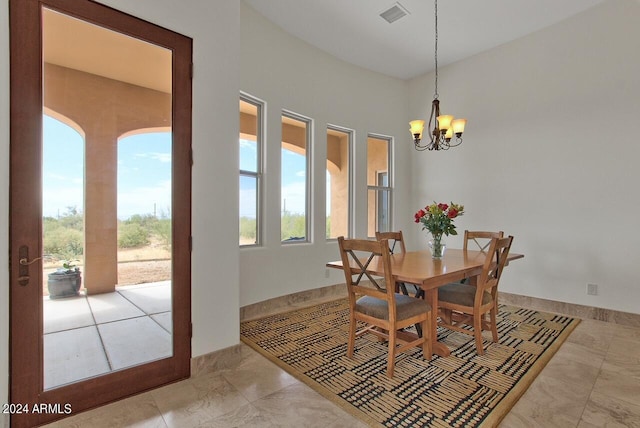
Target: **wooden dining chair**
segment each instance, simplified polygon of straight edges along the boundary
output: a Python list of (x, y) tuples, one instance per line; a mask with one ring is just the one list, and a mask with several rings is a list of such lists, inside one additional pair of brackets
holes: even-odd
[[(406, 249), (402, 231), (392, 231), (390, 232), (376, 232), (376, 240), (381, 241), (385, 239), (388, 240), (391, 254), (394, 254), (397, 250), (401, 254), (406, 253)], [(409, 295), (410, 290), (416, 298), (424, 298), (424, 291), (419, 287), (413, 284), (409, 284), (399, 281), (397, 284), (398, 288), (404, 295)]]
[[(437, 325), (466, 334), (474, 336), (478, 355), (484, 355), (482, 336), (482, 329), (491, 330), (494, 342), (498, 341), (496, 321), (498, 296), (498, 284), (506, 262), (512, 242), (513, 236), (505, 238), (492, 238), (489, 247), (482, 271), (475, 286), (466, 284), (456, 283), (446, 285), (438, 288), (438, 308), (441, 321)], [(461, 327), (462, 323), (473, 327), (473, 332)], [(484, 318), (489, 312), (489, 322)]]
[[(503, 231), (496, 232), (486, 231), (473, 231), (465, 230), (464, 237), (463, 246), (463, 250), (467, 251), (469, 242), (473, 241), (475, 245), (471, 245), (473, 250), (485, 251), (490, 244), (492, 238), (502, 238), (504, 234)], [(460, 281), (460, 283), (467, 283), (468, 279), (465, 278)]]
[[(393, 377), (396, 355), (412, 347), (421, 347), (424, 358), (431, 359), (432, 347), (430, 333), (430, 306), (426, 301), (394, 292), (395, 286), (391, 269), (389, 245), (387, 240), (378, 241), (338, 238), (338, 241), (348, 292), (350, 316), (347, 356), (353, 358), (356, 337), (369, 333), (373, 334), (388, 341), (387, 377)], [(397, 336), (398, 330), (418, 323), (422, 324), (423, 336), (411, 341), (405, 341)], [(367, 270), (371, 262), (378, 262), (377, 257), (382, 268), (382, 276), (371, 275)], [(360, 285), (360, 281), (366, 276), (373, 286)], [(357, 321), (366, 325), (357, 332)], [(397, 348), (396, 343), (401, 344)]]

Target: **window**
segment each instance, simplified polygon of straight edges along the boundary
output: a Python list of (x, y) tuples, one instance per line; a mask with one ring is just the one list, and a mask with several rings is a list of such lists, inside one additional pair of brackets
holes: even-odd
[(283, 112), (282, 117), (281, 179), (281, 239), (283, 243), (304, 242), (310, 242), (309, 226), (310, 200), (309, 196), (310, 192), (309, 168), (310, 162), (311, 120), (290, 112)]
[(262, 118), (264, 103), (246, 94), (240, 94), (240, 125), (239, 148), (239, 246), (261, 245), (261, 189), (263, 138)]
[(351, 155), (353, 135), (353, 131), (333, 126), (329, 126), (327, 130), (327, 160), (326, 183), (326, 238), (334, 239), (340, 236), (350, 237), (351, 199)]
[(367, 147), (367, 177), (368, 199), (368, 237), (374, 237), (376, 231), (384, 232), (390, 231), (391, 225), (391, 189), (392, 189), (390, 165), (391, 139), (387, 137), (375, 136), (369, 135)]

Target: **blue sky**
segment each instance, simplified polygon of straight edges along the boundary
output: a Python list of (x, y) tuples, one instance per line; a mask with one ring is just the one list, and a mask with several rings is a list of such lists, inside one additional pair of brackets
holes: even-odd
[[(281, 210), (284, 209), (286, 199), (286, 208), (288, 212), (296, 214), (303, 214), (305, 211), (305, 169), (306, 161), (305, 157), (288, 150), (282, 150), (281, 163), (282, 161), (282, 171)], [(255, 217), (255, 185), (253, 180), (240, 180), (240, 217)], [(256, 171), (257, 165), (257, 150), (255, 141), (240, 139), (240, 169), (248, 171)]]
[[(170, 215), (171, 199), (171, 133), (149, 133), (131, 136), (120, 140), (118, 146), (118, 218), (125, 219), (134, 214), (154, 214), (154, 203), (157, 216)], [(79, 211), (84, 211), (83, 200), (84, 148), (83, 138), (73, 129), (52, 118), (45, 115), (43, 123), (43, 215), (55, 217), (64, 214), (68, 207), (77, 207)]]
[[(282, 182), (281, 199), (281, 209), (283, 211), (286, 199), (286, 210), (291, 213), (296, 214), (303, 214), (305, 211), (305, 175), (306, 161), (305, 156), (300, 155), (289, 150), (282, 149), (281, 154), (282, 169), (281, 178)], [(255, 182), (249, 179), (240, 180), (240, 217), (255, 217)], [(257, 165), (257, 155), (256, 142), (250, 140), (240, 139), (240, 169), (248, 171), (256, 171)], [(329, 198), (327, 198), (327, 213), (330, 212)], [(327, 189), (329, 189), (329, 181), (327, 177)]]

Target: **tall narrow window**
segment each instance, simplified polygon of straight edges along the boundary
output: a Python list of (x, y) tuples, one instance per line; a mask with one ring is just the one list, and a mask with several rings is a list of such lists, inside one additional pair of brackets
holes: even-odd
[(368, 199), (368, 237), (374, 237), (376, 231), (384, 232), (390, 231), (391, 225), (391, 192), (392, 188), (390, 167), (391, 139), (387, 137), (375, 136), (370, 135), (368, 138), (367, 151), (367, 177)]
[(239, 147), (239, 167), (240, 171), (239, 186), (239, 246), (261, 245), (261, 191), (262, 159), (262, 113), (264, 104), (258, 100), (245, 94), (240, 95), (240, 124)]
[(310, 182), (309, 177), (311, 120), (287, 111), (282, 113), (281, 182), (281, 238), (283, 243), (302, 242), (310, 242), (309, 225), (310, 200), (309, 196)]
[(327, 156), (326, 187), (326, 238), (334, 239), (340, 236), (350, 237), (351, 187), (351, 152), (353, 131), (333, 126), (329, 126), (327, 130)]

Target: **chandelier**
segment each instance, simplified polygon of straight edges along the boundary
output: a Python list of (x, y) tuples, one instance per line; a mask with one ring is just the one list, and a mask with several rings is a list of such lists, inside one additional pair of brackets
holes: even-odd
[[(431, 130), (428, 141), (422, 142), (422, 138), (425, 124), (425, 120), (414, 120), (410, 122), (410, 131), (414, 139), (415, 149), (419, 151), (430, 150), (447, 150), (451, 147), (456, 147), (462, 143), (462, 136), (467, 120), (465, 119), (456, 119), (451, 115), (441, 115), (438, 88), (438, 17), (437, 0), (434, 0), (435, 4), (435, 48), (434, 52), (435, 62), (435, 90), (428, 124), (427, 131)], [(452, 139), (455, 134), (455, 140)]]

